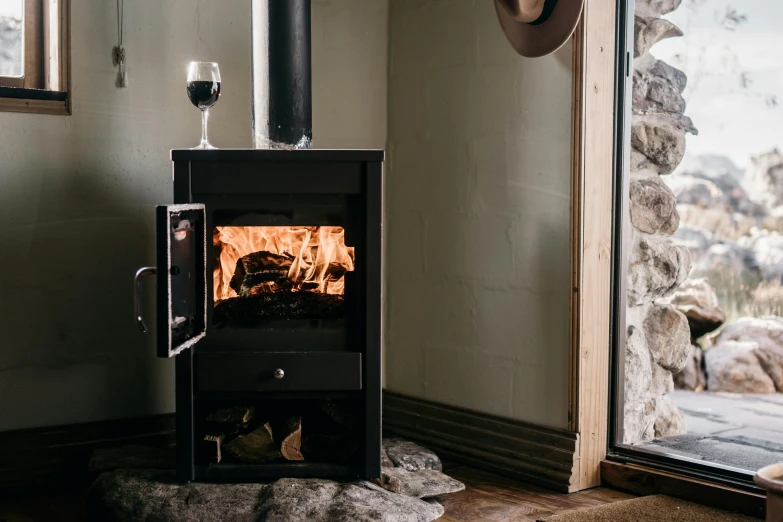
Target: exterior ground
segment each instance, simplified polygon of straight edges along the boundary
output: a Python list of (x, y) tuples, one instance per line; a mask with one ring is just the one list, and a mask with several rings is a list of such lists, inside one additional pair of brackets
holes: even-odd
[(678, 390), (668, 395), (685, 415), (688, 428), (687, 435), (671, 437), (638, 445), (653, 452), (686, 457), (752, 472), (770, 464), (783, 461), (783, 394), (743, 394), (708, 392), (695, 392)]

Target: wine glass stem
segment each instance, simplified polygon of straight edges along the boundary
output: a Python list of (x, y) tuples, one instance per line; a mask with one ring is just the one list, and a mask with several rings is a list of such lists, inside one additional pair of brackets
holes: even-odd
[(204, 147), (209, 145), (207, 135), (207, 128), (209, 113), (209, 109), (201, 110), (202, 114), (202, 131), (201, 146)]

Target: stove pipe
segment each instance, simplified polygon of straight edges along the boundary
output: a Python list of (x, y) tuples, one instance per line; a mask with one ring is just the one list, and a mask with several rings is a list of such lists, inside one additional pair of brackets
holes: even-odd
[(311, 0), (252, 0), (251, 16), (252, 20), (252, 119), (254, 147), (258, 149), (309, 149), (312, 145), (311, 33)]

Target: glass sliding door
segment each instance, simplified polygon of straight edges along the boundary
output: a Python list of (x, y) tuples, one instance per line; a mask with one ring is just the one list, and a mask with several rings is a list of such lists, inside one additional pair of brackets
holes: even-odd
[(635, 16), (621, 17), (621, 21), (634, 26), (632, 85), (625, 93), (624, 114), (630, 113), (631, 126), (617, 136), (622, 159), (618, 182), (617, 251), (615, 287), (614, 412), (612, 452), (747, 482), (759, 468), (783, 460), (783, 111), (783, 4), (778, 0), (685, 0), (681, 3), (637, 1)]

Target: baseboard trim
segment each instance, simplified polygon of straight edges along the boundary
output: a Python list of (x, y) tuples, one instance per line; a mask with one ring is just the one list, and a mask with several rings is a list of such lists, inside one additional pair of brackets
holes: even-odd
[(175, 441), (174, 413), (159, 415), (66, 425), (0, 432), (0, 492), (6, 493), (69, 483), (87, 478), (87, 465), (94, 449), (134, 444), (158, 446), (172, 445)]
[(564, 430), (556, 430), (416, 398), (384, 390), (383, 399), (383, 422), (384, 436), (397, 435), (421, 442), (449, 460), (563, 492), (570, 492), (578, 489), (575, 483), (578, 473), (578, 435)]

